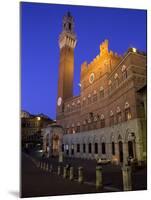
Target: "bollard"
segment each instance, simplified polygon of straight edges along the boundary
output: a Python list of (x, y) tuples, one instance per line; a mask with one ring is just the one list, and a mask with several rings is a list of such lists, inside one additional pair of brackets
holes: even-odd
[(67, 178), (67, 167), (64, 167), (63, 170), (63, 178)]
[(74, 168), (72, 167), (70, 167), (69, 175), (69, 179), (72, 180), (74, 179)]
[(132, 189), (132, 181), (131, 170), (131, 166), (126, 166), (126, 165), (122, 167), (123, 181), (123, 190), (126, 191), (131, 191)]
[(57, 174), (60, 175), (61, 175), (61, 166), (58, 166), (58, 169)]
[(78, 170), (78, 181), (79, 183), (83, 183), (84, 178), (83, 175), (83, 167), (79, 167)]
[(48, 162), (46, 165), (46, 171), (50, 170), (49, 169)]
[(97, 166), (96, 169), (96, 189), (101, 189), (103, 187), (102, 180), (102, 167), (101, 166)]
[(53, 168), (52, 164), (51, 166), (50, 164), (49, 170), (50, 174), (52, 172)]

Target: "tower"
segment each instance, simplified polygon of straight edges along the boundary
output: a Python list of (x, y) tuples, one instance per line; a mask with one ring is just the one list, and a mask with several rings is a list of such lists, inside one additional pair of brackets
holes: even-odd
[(69, 11), (63, 18), (62, 31), (59, 37), (60, 58), (59, 65), (59, 72), (58, 89), (57, 108), (57, 117), (61, 115), (63, 111), (64, 107), (64, 101), (69, 98), (73, 96), (73, 84), (74, 64), (74, 49), (76, 45), (77, 41), (76, 36), (74, 32), (74, 20)]

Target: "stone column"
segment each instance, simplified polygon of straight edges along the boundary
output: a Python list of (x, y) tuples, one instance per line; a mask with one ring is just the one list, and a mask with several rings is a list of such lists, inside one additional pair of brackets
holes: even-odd
[(119, 143), (116, 142), (115, 145), (115, 155), (117, 159), (117, 164), (119, 164)]
[(123, 164), (126, 165), (128, 164), (128, 144), (127, 143), (123, 143)]
[(126, 191), (131, 191), (132, 189), (132, 183), (131, 170), (131, 166), (123, 166), (122, 168), (123, 182), (123, 190)]

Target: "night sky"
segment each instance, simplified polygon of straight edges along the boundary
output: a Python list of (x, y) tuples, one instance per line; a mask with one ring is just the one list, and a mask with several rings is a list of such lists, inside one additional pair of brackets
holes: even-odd
[(85, 61), (90, 62), (99, 52), (99, 47), (101, 42), (107, 38), (109, 41), (109, 49), (114, 51), (121, 55), (130, 47), (135, 47), (142, 51), (146, 51), (146, 11), (142, 10), (119, 9), (78, 6), (74, 6), (33, 3), (29, 3), (21, 2), (21, 33), (21, 109), (25, 110), (33, 114), (43, 113), (47, 115), (51, 118), (55, 119), (56, 115), (56, 106), (57, 92), (58, 76), (59, 54), (58, 38), (62, 30), (62, 19), (65, 14), (70, 11), (75, 21), (75, 31), (77, 35), (78, 41), (75, 51), (74, 82), (74, 95), (78, 95), (80, 91), (78, 85), (80, 78), (80, 70), (81, 64)]

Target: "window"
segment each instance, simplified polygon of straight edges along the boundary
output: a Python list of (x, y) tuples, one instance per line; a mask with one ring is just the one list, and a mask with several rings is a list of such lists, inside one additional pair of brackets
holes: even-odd
[(109, 95), (111, 93), (112, 89), (112, 82), (113, 81), (109, 80), (108, 85)]
[(114, 75), (115, 83), (115, 84), (116, 89), (119, 85), (119, 77), (117, 73)]
[(86, 146), (87, 145), (83, 144), (83, 153), (87, 152), (86, 151)]
[(122, 120), (122, 116), (121, 112), (122, 111), (118, 112), (116, 116), (117, 122), (118, 123), (120, 123)]
[(100, 90), (100, 98), (103, 98), (104, 96), (104, 89), (102, 90)]
[(78, 124), (77, 128), (77, 132), (80, 132), (80, 126)]
[(64, 144), (62, 144), (62, 152), (64, 152)]
[(88, 150), (89, 148), (89, 153), (93, 152), (92, 151), (91, 144), (90, 142), (88, 146), (89, 147)]
[(122, 67), (122, 72), (123, 80), (126, 80), (127, 78), (127, 68), (124, 64)]
[(114, 125), (114, 115), (113, 115), (111, 116), (110, 117), (110, 126)]
[(88, 104), (92, 103), (91, 102), (91, 95), (89, 93), (88, 98)]
[(105, 127), (105, 122), (104, 115), (101, 115), (100, 124), (102, 129), (103, 128)]
[(71, 155), (74, 155), (74, 144), (72, 144), (71, 147)]
[(81, 152), (80, 151), (80, 144), (77, 144), (77, 153)]
[(96, 102), (97, 100), (97, 94), (94, 94), (93, 97), (93, 102)]
[(116, 143), (112, 142), (112, 155), (115, 155), (115, 144)]
[(71, 32), (71, 23), (69, 23), (69, 29)]
[(102, 154), (105, 154), (106, 152), (105, 143), (103, 141), (102, 146)]
[(98, 154), (98, 143), (95, 143), (95, 154)]
[(130, 108), (126, 108), (125, 111), (125, 120), (127, 121), (131, 119), (132, 118)]

